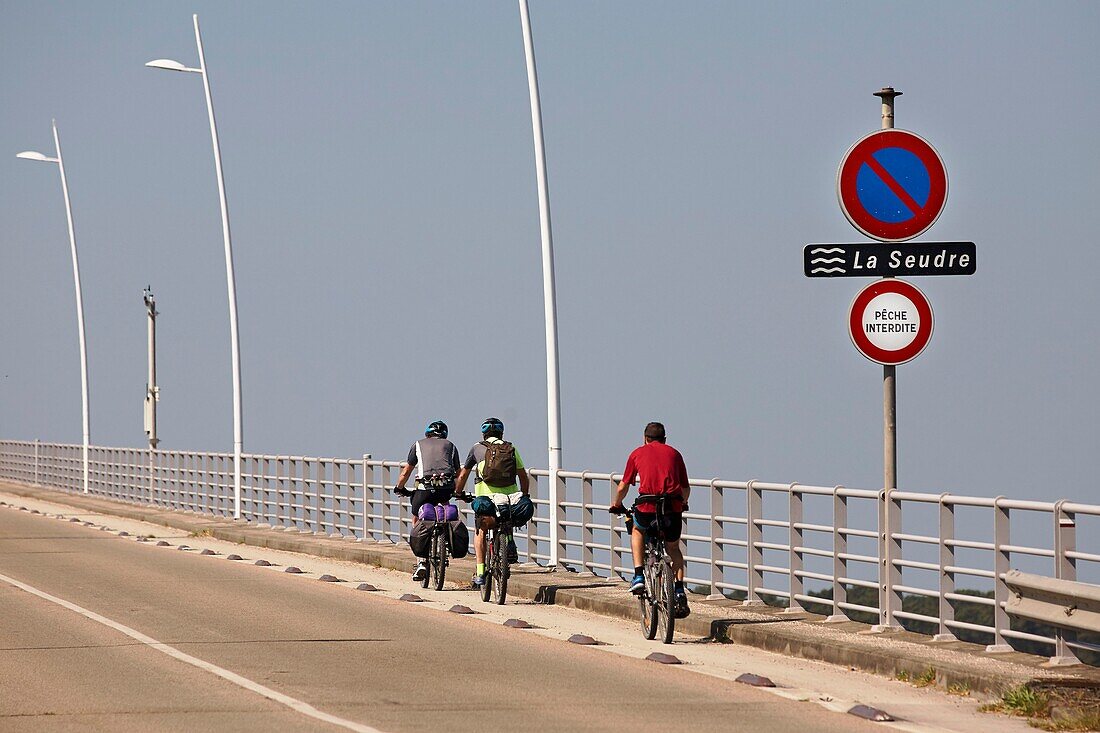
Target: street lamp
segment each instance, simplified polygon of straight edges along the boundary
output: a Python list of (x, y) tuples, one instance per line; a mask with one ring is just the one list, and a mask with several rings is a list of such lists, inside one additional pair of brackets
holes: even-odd
[(50, 157), (35, 151), (26, 151), (18, 153), (16, 157), (40, 162), (57, 163), (59, 168), (67, 219), (72, 261), (78, 324), (81, 366), (83, 462), (83, 492), (89, 493), (89, 456), (90, 434), (88, 375), (86, 343), (81, 283), (72, 214), (67, 183), (56, 123), (55, 119), (52, 123), (52, 128), (55, 145), (55, 157)]
[(518, 0), (522, 26), (529, 90), (539, 202), (543, 273), (548, 417), (549, 498), (551, 515), (550, 520), (550, 567), (558, 565), (561, 539), (561, 523), (565, 517), (561, 503), (565, 498), (560, 476), (562, 461), (562, 444), (560, 418), (559, 373), (557, 334), (555, 274), (550, 209), (541, 108), (531, 26), (527, 0)]
[(212, 101), (209, 77), (204, 56), (197, 13), (193, 18), (199, 61), (199, 68), (192, 68), (170, 59), (158, 59), (148, 62), (145, 66), (173, 71), (199, 73), (203, 79), (220, 201), (229, 305), (233, 383), (234, 441), (234, 518), (239, 520), (241, 512), (241, 485), (243, 438), (240, 354), (235, 282), (228, 210), (219, 144)]

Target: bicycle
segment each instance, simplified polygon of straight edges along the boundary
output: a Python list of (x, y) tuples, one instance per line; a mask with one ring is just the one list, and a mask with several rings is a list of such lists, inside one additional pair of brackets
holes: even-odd
[[(509, 517), (500, 516), (499, 508), (493, 525), (485, 527), (486, 535), (486, 549), (484, 583), (481, 588), (481, 597), (484, 602), (494, 601), (499, 605), (504, 605), (506, 601), (507, 587), (510, 574), (510, 564), (508, 558), (508, 539), (512, 537), (513, 527), (511, 520), (509, 506)], [(483, 517), (478, 520), (483, 523), (489, 517)]]
[[(673, 639), (676, 615), (676, 603), (674, 589), (675, 574), (672, 565), (672, 560), (667, 551), (663, 518), (665, 505), (672, 497), (648, 495), (644, 499), (645, 503), (654, 505), (656, 516), (653, 526), (644, 532), (643, 572), (645, 583), (642, 593), (638, 596), (641, 626), (645, 639), (652, 640), (660, 633), (663, 643), (670, 644)], [(638, 498), (634, 503), (626, 520), (628, 535), (632, 533), (634, 524), (633, 513), (642, 499)], [(609, 512), (615, 514), (628, 514), (628, 510), (612, 507)]]
[[(446, 521), (436, 521), (432, 529), (428, 556), (424, 559), (427, 565), (428, 571), (420, 581), (421, 587), (426, 589), (431, 586), (438, 591), (442, 590), (445, 582), (446, 570), (449, 564), (450, 546), (450, 529)], [(454, 498), (464, 501), (472, 501), (473, 497), (467, 493), (454, 494)], [(397, 493), (407, 496), (413, 493), (406, 489), (396, 489)], [(446, 504), (438, 504), (434, 506), (442, 508)]]

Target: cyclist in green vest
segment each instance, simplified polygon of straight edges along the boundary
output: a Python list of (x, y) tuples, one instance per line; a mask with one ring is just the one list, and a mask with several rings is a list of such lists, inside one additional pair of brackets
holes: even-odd
[[(481, 429), (483, 439), (472, 447), (455, 481), (456, 493), (461, 493), (471, 472), (475, 475), (475, 484), (473, 509), (478, 518), (475, 538), (476, 572), (472, 582), (476, 589), (484, 585), (486, 546), (486, 533), (480, 517), (488, 515), (495, 516), (495, 508), (491, 498), (493, 494), (512, 495), (520, 491), (523, 495), (518, 504), (513, 505), (512, 514), (514, 523), (517, 528), (526, 522), (533, 513), (533, 505), (529, 498), (530, 480), (518, 450), (514, 449), (515, 478), (507, 485), (490, 485), (484, 480), (486, 455), (493, 444), (503, 444), (504, 424), (499, 418), (491, 417), (484, 420)], [(519, 560), (514, 538), (508, 537), (508, 562), (513, 563)]]

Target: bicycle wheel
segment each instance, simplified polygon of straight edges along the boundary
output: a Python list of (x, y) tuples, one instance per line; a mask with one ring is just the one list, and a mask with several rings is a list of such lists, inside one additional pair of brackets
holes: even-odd
[(642, 594), (638, 598), (642, 632), (647, 641), (656, 638), (658, 622), (657, 604), (655, 603), (657, 586), (656, 567), (651, 556), (648, 552), (643, 570), (645, 583)]
[(658, 627), (663, 643), (668, 644), (672, 643), (675, 623), (675, 603), (673, 574), (670, 560), (666, 557), (658, 563), (659, 573), (659, 594), (656, 609), (658, 620)]
[(488, 530), (486, 538), (485, 572), (483, 576), (483, 584), (481, 588), (481, 597), (484, 602), (488, 602), (491, 596), (493, 581), (493, 549), (495, 544), (496, 530)]
[(510, 573), (510, 569), (507, 557), (507, 542), (503, 534), (498, 532), (494, 538), (494, 552), (493, 573), (494, 577), (493, 598), (498, 605), (504, 605), (506, 600), (507, 586)]
[(438, 532), (436, 536), (436, 542), (437, 546), (433, 555), (434, 590), (438, 591), (442, 591), (444, 586), (449, 546), (446, 535), (442, 532)]

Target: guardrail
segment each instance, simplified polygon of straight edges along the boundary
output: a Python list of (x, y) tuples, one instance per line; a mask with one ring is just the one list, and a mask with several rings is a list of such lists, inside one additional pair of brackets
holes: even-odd
[(1013, 594), (1005, 606), (1009, 614), (1037, 621), (1049, 625), (1075, 631), (1100, 632), (1100, 587), (1093, 585), (1044, 577), (1013, 570), (1006, 574), (1006, 583)]
[[(785, 605), (788, 611), (824, 610), (832, 622), (865, 615), (877, 619), (876, 629), (886, 631), (904, 626), (934, 633), (937, 641), (954, 641), (959, 633), (986, 637), (988, 653), (1012, 651), (1012, 643), (1041, 646), (1056, 664), (1077, 663), (1077, 651), (1100, 652), (1100, 645), (1055, 627), (1025, 628), (1013, 623), (1007, 608), (1011, 593), (1005, 577), (1015, 565), (1059, 581), (1100, 580), (1100, 505), (890, 491), (744, 481), (694, 480), (684, 530), (688, 586), (716, 598), (740, 598), (747, 604)], [(351, 539), (396, 544), (406, 540), (412, 523), (407, 504), (390, 492), (402, 462), (371, 458), (331, 458), (247, 454), (243, 455), (241, 517), (260, 524)], [(624, 523), (605, 511), (620, 474), (562, 470), (555, 479), (546, 469), (531, 470), (536, 514), (525, 533), (516, 533), (522, 561), (546, 563), (551, 559), (551, 525), (557, 526), (559, 564), (576, 572), (609, 575), (633, 571)], [(226, 517), (233, 517), (233, 454), (93, 446), (89, 453), (90, 493), (115, 499)], [(0, 441), (0, 478), (76, 492), (83, 490), (82, 446), (38, 442)], [(546, 497), (551, 479), (563, 501), (553, 508)], [(892, 567), (885, 567), (886, 542), (892, 543)], [(1078, 548), (1078, 540), (1090, 542), (1090, 553)], [(887, 512), (894, 531), (885, 537)]]

